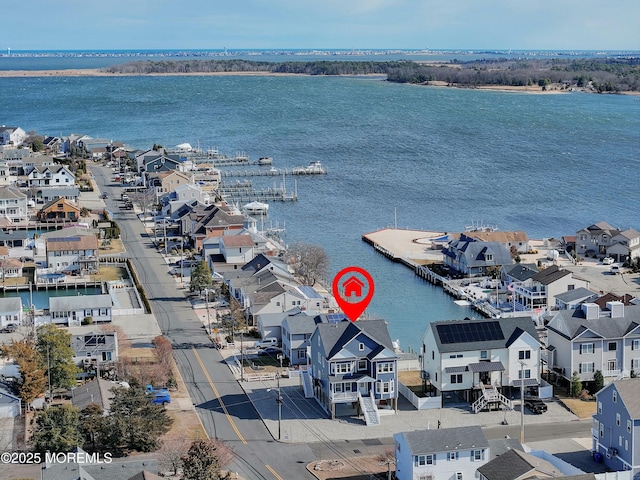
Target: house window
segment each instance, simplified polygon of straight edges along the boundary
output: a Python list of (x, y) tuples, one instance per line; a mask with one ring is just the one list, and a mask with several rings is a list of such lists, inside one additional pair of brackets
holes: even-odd
[(617, 342), (609, 342), (608, 345), (608, 349), (609, 351), (613, 351), (617, 350)]
[(485, 258), (486, 258), (486, 261), (493, 261), (493, 254), (487, 254)]
[(628, 451), (629, 449), (629, 443), (627, 439), (626, 438), (624, 442), (625, 444), (625, 450)]
[(602, 403), (600, 400), (598, 403), (598, 413), (601, 414), (602, 412)]
[(640, 350), (640, 339), (634, 339), (633, 341), (632, 339), (631, 349), (634, 350)]
[(604, 425), (601, 421), (600, 424), (599, 433), (600, 437), (604, 437)]
[(620, 426), (620, 424), (621, 418), (619, 413), (616, 413), (616, 425), (619, 426)]
[(377, 369), (378, 373), (385, 373), (392, 372), (394, 371), (394, 367), (393, 362), (380, 362), (382, 363), (378, 363)]
[(455, 460), (457, 460), (459, 456), (459, 452), (449, 452), (447, 458), (448, 461)]
[(518, 374), (518, 378), (521, 379), (523, 378), (523, 372), (524, 374), (524, 378), (526, 379), (531, 378), (531, 371), (530, 369), (526, 369), (524, 370), (519, 370)]
[(484, 350), (480, 352), (480, 359), (487, 359), (488, 357), (488, 352), (485, 350)]
[(358, 371), (363, 371), (367, 369), (367, 362), (365, 359), (361, 359), (359, 360), (358, 361)]
[(484, 451), (482, 450), (472, 450), (471, 453), (471, 460), (474, 461), (479, 461), (483, 460), (483, 456)]
[(449, 356), (450, 359), (459, 358), (463, 358), (463, 354), (453, 354)]
[(306, 351), (301, 349), (297, 350), (297, 357), (298, 359), (302, 359), (306, 358)]
[(435, 358), (435, 351), (432, 351), (432, 360), (436, 359)]
[(359, 347), (358, 345), (359, 351), (363, 351), (364, 349), (364, 343), (359, 343)]
[(640, 358), (633, 358), (635, 359), (631, 359), (631, 369), (635, 370), (640, 368)]
[(584, 343), (580, 345), (580, 354), (593, 354), (594, 352), (594, 344), (592, 343)]
[(111, 361), (112, 359), (112, 352), (102, 352), (102, 361)]
[(621, 435), (619, 435), (619, 442), (618, 442), (620, 447), (622, 447), (623, 443), (623, 439)]
[(631, 420), (627, 420), (627, 432), (630, 433), (631, 433), (632, 428), (632, 424)]
[(579, 373), (594, 373), (594, 364), (595, 363), (592, 362), (588, 363), (580, 363), (579, 366)]
[(461, 374), (452, 374), (450, 378), (450, 383), (455, 384), (459, 384), (463, 382), (463, 375)]
[(461, 472), (456, 472), (456, 480), (463, 480), (463, 473)]
[(615, 390), (613, 390), (612, 395), (612, 401), (615, 403), (617, 403), (617, 391)]
[(523, 350), (519, 351), (519, 360), (531, 359), (531, 351), (529, 350)]
[(395, 382), (392, 381), (388, 382), (377, 382), (376, 385), (377, 393), (388, 394), (393, 393), (394, 389), (394, 383)]
[(414, 456), (414, 465), (415, 467), (424, 466), (426, 465), (426, 455), (416, 455), (418, 456)]
[(352, 366), (351, 362), (345, 362), (341, 363), (337, 363), (332, 365), (334, 373), (337, 374), (346, 374), (351, 372), (352, 370)]

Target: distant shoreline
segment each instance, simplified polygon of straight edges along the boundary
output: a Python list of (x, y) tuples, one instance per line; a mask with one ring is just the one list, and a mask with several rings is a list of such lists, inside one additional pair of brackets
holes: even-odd
[[(290, 76), (311, 76), (303, 73), (278, 73), (262, 71), (224, 72), (158, 73), (142, 73), (138, 74), (128, 73), (116, 73), (108, 72), (103, 69), (60, 69), (58, 70), (0, 70), (0, 78), (58, 77), (127, 77), (150, 76), (255, 76), (285, 77)], [(432, 81), (424, 84), (412, 84), (418, 86), (430, 86), (442, 88), (451, 88), (470, 89), (505, 92), (536, 94), (561, 94), (577, 92), (596, 93), (585, 89), (575, 90), (565, 90), (556, 88), (552, 85), (545, 90), (538, 86), (514, 86), (482, 85), (471, 86), (452, 84), (446, 82)], [(640, 96), (640, 92), (618, 92), (619, 94)], [(347, 76), (380, 76), (380, 74), (363, 75), (344, 75)]]

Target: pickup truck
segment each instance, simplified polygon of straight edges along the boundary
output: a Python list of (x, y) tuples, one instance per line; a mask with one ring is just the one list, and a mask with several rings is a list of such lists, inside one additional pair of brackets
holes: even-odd
[(547, 411), (547, 406), (542, 400), (535, 398), (529, 398), (524, 400), (525, 406), (535, 414), (541, 414)]

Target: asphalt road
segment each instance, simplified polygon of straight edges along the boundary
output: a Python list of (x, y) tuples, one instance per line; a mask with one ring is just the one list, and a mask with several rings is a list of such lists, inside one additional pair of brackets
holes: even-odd
[(145, 232), (142, 224), (132, 211), (119, 208), (121, 188), (111, 184), (112, 171), (107, 168), (93, 166), (92, 171), (101, 191), (110, 193), (105, 202), (121, 229), (121, 236), (126, 248), (125, 256), (131, 259), (135, 267), (139, 280), (143, 284), (153, 312), (164, 335), (172, 342), (175, 360), (204, 427), (209, 437), (224, 440), (235, 452), (236, 460), (231, 469), (238, 472), (243, 479), (261, 479), (314, 478), (305, 468), (306, 464), (314, 460), (315, 456), (309, 446), (279, 443), (274, 440), (251, 403), (209, 338), (185, 297), (185, 290), (178, 289), (174, 280), (168, 273), (167, 265)]

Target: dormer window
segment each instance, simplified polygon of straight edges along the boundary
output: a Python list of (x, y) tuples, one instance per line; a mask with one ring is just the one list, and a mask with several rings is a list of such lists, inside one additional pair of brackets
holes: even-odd
[(360, 342), (358, 346), (359, 351), (364, 351), (364, 343)]

